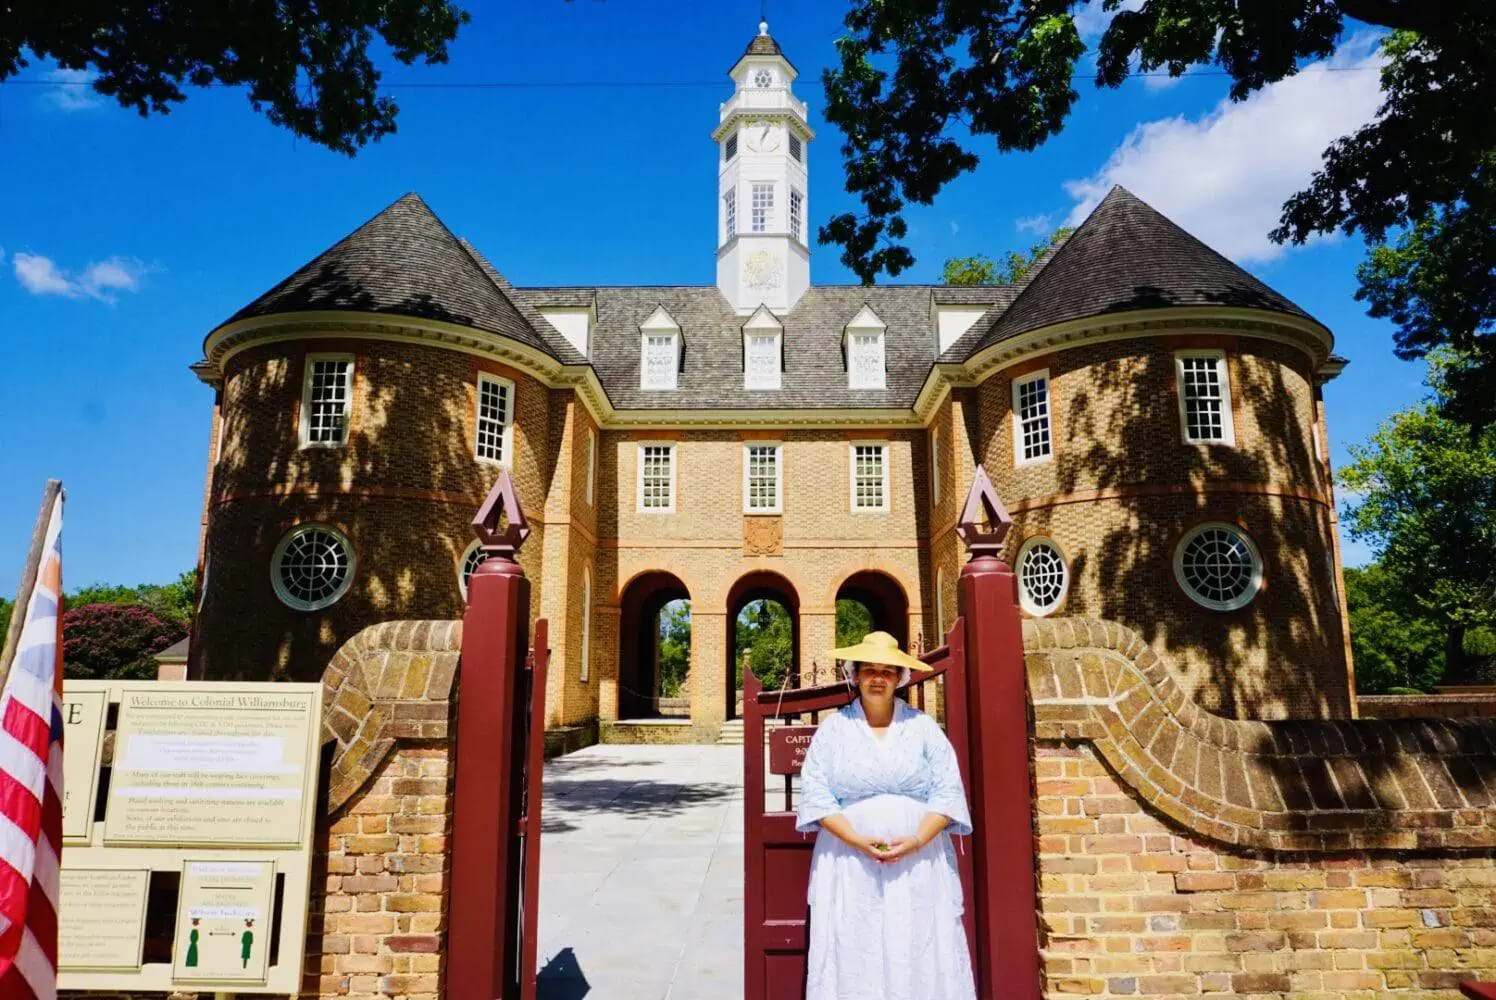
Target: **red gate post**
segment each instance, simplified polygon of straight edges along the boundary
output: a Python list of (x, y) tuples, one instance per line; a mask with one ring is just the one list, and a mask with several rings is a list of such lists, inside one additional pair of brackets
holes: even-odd
[[(517, 827), (523, 814), (522, 790), (515, 776), (526, 759), (518, 699), (527, 653), (531, 586), (514, 556), (530, 530), (515, 498), (510, 474), (504, 471), (472, 522), (487, 558), (470, 576), (458, 679), (458, 717), (448, 926), (447, 1000), (513, 1000), (517, 999), (519, 953), (517, 939), (521, 870)], [(507, 530), (498, 534), (500, 515), (508, 517)]]
[[(967, 628), (967, 683), (974, 855), (977, 995), (988, 1000), (1038, 1000), (1041, 994), (1028, 712), (1022, 631), (1015, 575), (999, 554), (1011, 520), (984, 470), (979, 465), (957, 531), (971, 554), (959, 580), (960, 611)], [(991, 530), (979, 531), (985, 502)]]

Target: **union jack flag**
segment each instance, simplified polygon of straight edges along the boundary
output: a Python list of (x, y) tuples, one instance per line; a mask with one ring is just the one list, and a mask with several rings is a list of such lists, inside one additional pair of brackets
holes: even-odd
[(62, 770), (62, 672), (61, 555), (62, 494), (58, 491), (48, 516), (34, 588), (24, 608), (19, 643), (0, 692), (0, 998), (7, 1000), (55, 1000), (58, 927), (57, 910), (61, 836)]

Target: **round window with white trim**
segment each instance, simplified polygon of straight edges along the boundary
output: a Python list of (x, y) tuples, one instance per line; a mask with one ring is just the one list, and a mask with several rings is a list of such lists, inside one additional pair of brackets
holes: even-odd
[(314, 611), (330, 606), (340, 599), (350, 587), (354, 572), (355, 558), (351, 544), (341, 532), (323, 525), (308, 525), (294, 529), (283, 538), (276, 548), (272, 561), (272, 584), (279, 599), (289, 607), (304, 611)]
[(1035, 537), (1025, 542), (1019, 552), (1017, 559), (1020, 606), (1031, 615), (1041, 617), (1051, 614), (1061, 605), (1068, 591), (1069, 576), (1067, 563), (1057, 545), (1047, 538)]
[(1174, 567), (1176, 579), (1188, 595), (1201, 606), (1218, 611), (1232, 611), (1249, 604), (1263, 585), (1263, 569), (1260, 555), (1252, 539), (1238, 527), (1224, 523), (1205, 523), (1192, 528), (1180, 541), (1175, 550)]
[(468, 590), (470, 578), (476, 570), (488, 557), (487, 553), (482, 551), (480, 542), (475, 540), (464, 553), (459, 569), (459, 584), (464, 600), (468, 598)]

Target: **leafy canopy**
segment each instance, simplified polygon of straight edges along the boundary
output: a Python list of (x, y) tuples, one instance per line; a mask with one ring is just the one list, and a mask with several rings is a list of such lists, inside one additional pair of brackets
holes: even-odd
[(946, 259), (942, 279), (946, 284), (966, 286), (1014, 285), (1021, 281), (1048, 252), (1062, 242), (1074, 231), (1073, 227), (1060, 227), (1047, 239), (1036, 242), (1026, 251), (1009, 250), (1000, 264), (983, 255)]
[(1363, 567), (1346, 567), (1344, 574), (1358, 692), (1365, 694), (1383, 694), (1403, 690), (1430, 691), (1445, 673), (1446, 628), (1417, 601), (1411, 581), (1379, 562)]
[(64, 639), (64, 674), (66, 678), (98, 680), (113, 679), (154, 679), (158, 673), (154, 655), (186, 636), (186, 626), (181, 622), (161, 617), (144, 607), (130, 604), (97, 603), (83, 605), (65, 610), (63, 619)]
[(251, 105), (275, 124), (334, 151), (349, 154), (395, 130), (398, 107), (393, 99), (378, 92), (380, 75), (368, 51), (376, 39), (399, 63), (445, 63), (448, 46), (470, 15), (445, 0), (324, 0), (318, 3), (206, 3), (195, 0), (115, 0), (109, 4), (55, 2), (11, 4), (0, 24), (0, 82), (27, 66), (29, 56), (54, 60), (64, 69), (96, 69), (95, 90), (142, 114), (165, 113), (184, 100), (183, 84), (246, 86)]

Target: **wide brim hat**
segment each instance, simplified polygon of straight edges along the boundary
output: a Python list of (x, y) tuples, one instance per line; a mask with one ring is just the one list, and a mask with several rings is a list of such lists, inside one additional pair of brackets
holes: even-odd
[(869, 632), (858, 644), (833, 650), (833, 657), (837, 660), (864, 663), (873, 663), (900, 667), (911, 671), (928, 672), (931, 668), (916, 657), (900, 649), (897, 640), (890, 634), (884, 631)]

